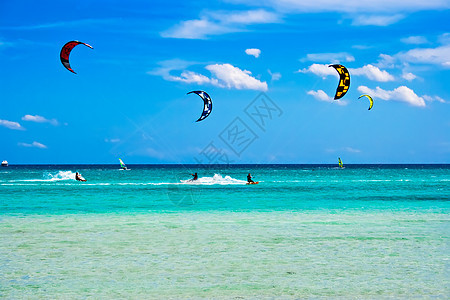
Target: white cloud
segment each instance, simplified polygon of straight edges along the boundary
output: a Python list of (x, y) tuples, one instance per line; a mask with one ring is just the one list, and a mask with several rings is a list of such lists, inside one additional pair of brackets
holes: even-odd
[(216, 79), (210, 79), (209, 77), (190, 71), (183, 71), (180, 76), (171, 76), (171, 81), (177, 81), (186, 83), (191, 84), (191, 83), (202, 84), (210, 84), (218, 86), (220, 85)]
[(18, 143), (19, 146), (26, 147), (31, 147), (35, 148), (46, 149), (47, 147), (47, 146), (38, 142), (34, 141), (34, 142), (30, 144), (26, 143)]
[(433, 48), (418, 48), (410, 50), (405, 53), (400, 53), (396, 55), (400, 60), (404, 62), (440, 65), (446, 67), (450, 67), (450, 45), (446, 45)]
[(261, 50), (259, 49), (253, 48), (249, 48), (251, 49), (246, 49), (245, 52), (247, 55), (251, 55), (255, 57), (256, 58), (258, 58), (261, 52)]
[(316, 99), (320, 101), (328, 102), (331, 103), (335, 103), (339, 105), (346, 105), (349, 104), (345, 101), (339, 100), (335, 100), (331, 97), (326, 94), (323, 90), (319, 90), (315, 91), (313, 90), (311, 90), (307, 92), (307, 94), (312, 96)]
[(55, 126), (59, 125), (59, 122), (55, 119), (47, 119), (44, 117), (37, 115), (24, 115), (26, 116), (22, 117), (22, 120), (27, 121), (29, 121), (39, 123), (50, 123), (50, 124)]
[(402, 42), (406, 44), (424, 44), (428, 43), (428, 40), (423, 36), (410, 36), (406, 38), (402, 38), (401, 41)]
[(413, 106), (422, 107), (426, 107), (425, 101), (423, 97), (419, 97), (414, 91), (405, 86), (401, 86), (391, 91), (381, 89), (380, 87), (376, 87), (376, 89), (371, 89), (365, 86), (359, 86), (357, 90), (363, 93), (371, 95), (375, 99), (380, 99), (390, 101), (390, 100), (394, 101), (398, 101), (405, 102)]
[(185, 70), (178, 76), (171, 75), (172, 71), (183, 69), (196, 63), (192, 63), (179, 60), (172, 60), (159, 63), (162, 66), (150, 72), (147, 74), (161, 76), (168, 81), (176, 81), (191, 84), (193, 83), (198, 84), (209, 84), (223, 88), (246, 89), (267, 91), (268, 87), (266, 82), (263, 82), (251, 76), (251, 72), (246, 70), (242, 70), (229, 64), (215, 64), (206, 66), (205, 69), (211, 72), (212, 76), (210, 77), (194, 72)]
[(424, 95), (423, 97), (425, 101), (432, 102), (437, 101), (441, 103), (446, 103), (446, 101), (442, 98), (438, 96), (432, 96)]
[(365, 12), (374, 13), (387, 13), (410, 12), (423, 10), (444, 9), (450, 8), (450, 3), (446, 0), (429, 0), (425, 1), (421, 0), (398, 0), (394, 1), (390, 0), (379, 0), (375, 1), (371, 0), (352, 0), (342, 1), (338, 3), (334, 0), (304, 0), (300, 1), (296, 0), (267, 0), (263, 1), (259, 0), (228, 0), (230, 2), (261, 6), (261, 3), (274, 8), (280, 11), (289, 13), (298, 12), (334, 12), (357, 13)]
[(23, 128), (18, 122), (16, 122), (5, 120), (1, 120), (0, 118), (0, 126), (2, 126), (10, 129), (17, 130), (25, 130), (24, 126)]
[(213, 12), (205, 15), (199, 19), (183, 21), (180, 23), (165, 31), (161, 32), (161, 37), (172, 38), (197, 39), (206, 39), (214, 35), (219, 35), (229, 33), (245, 31), (247, 25), (257, 24), (278, 23), (280, 19), (278, 14), (261, 9), (254, 10), (235, 12)]
[(357, 26), (388, 26), (395, 23), (404, 18), (404, 16), (400, 14), (397, 14), (393, 15), (372, 15), (368, 16), (364, 15), (360, 15), (354, 18), (352, 24), (352, 25)]
[(216, 19), (226, 23), (237, 24), (257, 24), (272, 23), (276, 23), (280, 21), (278, 14), (261, 9), (255, 10), (243, 11), (232, 13), (228, 12), (222, 13), (212, 13), (211, 15)]
[(220, 86), (224, 86), (228, 88), (258, 90), (265, 91), (269, 90), (266, 82), (262, 82), (255, 78), (251, 76), (251, 72), (246, 70), (242, 70), (229, 64), (215, 64), (206, 66), (206, 69), (210, 71), (218, 80)]
[[(348, 69), (351, 75), (360, 76), (365, 76), (371, 80), (383, 82), (392, 81), (394, 80), (394, 77), (386, 71), (381, 70), (377, 67), (370, 64), (359, 68)], [(319, 64), (313, 64), (307, 68), (301, 69), (297, 72), (304, 73), (311, 73), (321, 77), (324, 79), (328, 76), (332, 76), (339, 77), (339, 74), (334, 70), (336, 69), (331, 68), (327, 65)]]
[(277, 81), (277, 80), (281, 79), (282, 76), (281, 73), (278, 72), (272, 73), (271, 70), (268, 70), (268, 72), (271, 76), (271, 80), (273, 81)]
[(408, 72), (403, 72), (402, 77), (403, 78), (408, 81), (411, 81), (417, 78), (417, 76), (412, 73)]
[(355, 59), (352, 55), (345, 52), (340, 52), (338, 53), (313, 53), (309, 54), (304, 58), (300, 60), (302, 61), (306, 61), (325, 62), (333, 63), (346, 62), (351, 62), (355, 61)]
[(177, 25), (161, 33), (161, 36), (167, 38), (199, 39), (207, 39), (211, 35), (218, 35), (228, 33), (241, 31), (239, 29), (231, 26), (225, 26), (222, 24), (218, 24), (213, 22), (206, 19), (200, 19), (198, 20), (192, 20), (184, 21)]
[(351, 69), (349, 70), (352, 76), (353, 75), (357, 75), (355, 76), (361, 75), (365, 76), (371, 80), (382, 82), (393, 81), (394, 77), (386, 71), (382, 70), (381, 70), (377, 67), (370, 64), (367, 65), (360, 68)]
[(302, 69), (298, 70), (298, 72), (303, 73), (311, 73), (320, 76), (324, 79), (328, 76), (333, 76), (338, 78), (340, 76), (339, 75), (334, 68), (329, 67), (329, 65), (325, 64), (326, 65), (320, 64), (313, 64), (307, 68)]
[(375, 65), (380, 68), (394, 68), (395, 66), (395, 64), (396, 58), (390, 55), (385, 54), (381, 54), (379, 55), (380, 59), (379, 60)]

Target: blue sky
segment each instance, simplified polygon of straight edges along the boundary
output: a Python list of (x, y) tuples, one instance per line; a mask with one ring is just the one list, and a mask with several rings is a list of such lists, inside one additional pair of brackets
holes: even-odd
[[(450, 163), (450, 2), (438, 0), (420, 1), (388, 1), (350, 0), (339, 4), (335, 1), (249, 0), (205, 1), (78, 1), (0, 1), (0, 160), (6, 159), (12, 164), (39, 163), (117, 163), (120, 156), (126, 163), (335, 163), (340, 156), (345, 163)], [(327, 66), (333, 63), (344, 64), (352, 74), (349, 92), (339, 101), (332, 100), (338, 83), (337, 72)], [(93, 45), (93, 50), (79, 44), (71, 53), (70, 62), (77, 75), (64, 69), (59, 58), (61, 47), (70, 40), (77, 40)], [(211, 116), (196, 124), (204, 104), (196, 94), (185, 95), (193, 90), (206, 90), (214, 101)], [(367, 99), (357, 99), (362, 94), (370, 94), (374, 100), (374, 107), (369, 112)]]

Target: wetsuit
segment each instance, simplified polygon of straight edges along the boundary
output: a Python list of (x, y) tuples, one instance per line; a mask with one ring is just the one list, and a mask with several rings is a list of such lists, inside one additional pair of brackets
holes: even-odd
[(193, 177), (192, 181), (193, 180), (197, 180), (198, 178), (198, 177), (197, 173), (193, 174), (191, 174)]

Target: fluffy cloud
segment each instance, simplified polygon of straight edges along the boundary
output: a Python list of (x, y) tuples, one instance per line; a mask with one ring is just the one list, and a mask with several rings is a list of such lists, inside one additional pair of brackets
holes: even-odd
[(1, 120), (0, 118), (0, 126), (2, 126), (10, 129), (17, 130), (25, 130), (24, 126), (23, 128), (18, 122), (16, 122), (5, 120)]
[(177, 81), (186, 83), (191, 84), (191, 83), (200, 84), (210, 84), (218, 86), (219, 82), (215, 79), (210, 79), (209, 77), (190, 71), (183, 71), (180, 76), (170, 76), (170, 81)]
[(246, 49), (245, 52), (247, 55), (251, 55), (255, 57), (256, 58), (258, 58), (261, 52), (261, 50), (259, 49), (253, 48), (249, 48), (251, 49)]
[(242, 70), (229, 64), (216, 64), (212, 65), (209, 65), (205, 68), (218, 78), (219, 86), (224, 86), (228, 88), (258, 90), (265, 91), (269, 90), (266, 82), (262, 82), (255, 78), (251, 76), (251, 72), (246, 70)]
[(253, 10), (230, 13), (221, 13), (215, 12), (206, 14), (201, 19), (190, 20), (184, 21), (161, 33), (161, 37), (173, 38), (196, 39), (206, 39), (211, 36), (235, 32), (240, 32), (246, 30), (246, 26), (254, 24), (258, 24), (275, 23), (279, 22), (279, 15), (262, 9)]
[(419, 48), (410, 50), (404, 53), (400, 53), (395, 56), (404, 62), (413, 63), (434, 64), (439, 65), (450, 68), (450, 45), (444, 45), (434, 48)]
[(310, 73), (314, 74), (323, 78), (325, 78), (328, 76), (334, 76), (338, 78), (340, 76), (339, 75), (334, 68), (330, 68), (329, 65), (325, 64), (313, 64), (307, 68), (302, 69), (298, 70), (298, 72), (303, 73)]
[[(360, 76), (365, 76), (369, 79), (382, 82), (393, 81), (394, 77), (386, 71), (382, 70), (375, 66), (370, 64), (359, 68), (349, 69), (351, 75)], [(328, 65), (318, 64), (313, 64), (307, 68), (301, 69), (297, 72), (304, 73), (311, 73), (324, 78), (328, 76), (332, 76), (339, 77), (339, 75), (334, 68), (330, 68)]]
[(398, 101), (405, 102), (413, 106), (422, 107), (426, 106), (424, 97), (419, 97), (414, 91), (405, 86), (401, 86), (391, 91), (382, 89), (380, 87), (376, 87), (376, 89), (371, 89), (365, 86), (359, 86), (358, 89), (361, 93), (368, 94), (375, 98), (390, 101), (390, 100), (394, 101)]
[(361, 75), (365, 76), (371, 80), (382, 82), (393, 81), (394, 77), (386, 71), (382, 70), (381, 70), (377, 67), (370, 64), (367, 65), (363, 67), (354, 69), (350, 69), (350, 73), (353, 75)]
[(209, 84), (223, 88), (238, 89), (245, 89), (267, 91), (268, 87), (266, 82), (263, 82), (251, 76), (251, 72), (247, 70), (242, 70), (229, 64), (214, 64), (206, 66), (205, 69), (211, 72), (212, 76), (210, 77), (194, 72), (185, 70), (178, 76), (171, 75), (172, 71), (183, 69), (196, 63), (192, 63), (176, 60), (159, 63), (163, 66), (152, 71), (148, 72), (148, 74), (162, 76), (165, 80), (182, 82), (189, 84), (195, 83), (196, 84)]
[(19, 146), (26, 147), (30, 147), (43, 149), (47, 149), (47, 146), (41, 143), (34, 141), (34, 142), (30, 144), (26, 143), (18, 143)]
[(302, 61), (306, 61), (325, 62), (337, 63), (342, 62), (351, 62), (355, 60), (355, 59), (352, 55), (345, 52), (340, 52), (338, 53), (313, 53), (309, 54), (304, 58), (300, 60)]
[(428, 40), (423, 36), (411, 36), (409, 37), (400, 39), (402, 40), (400, 41), (406, 44), (424, 44), (428, 43)]
[(60, 123), (55, 119), (47, 119), (44, 117), (37, 115), (24, 115), (26, 116), (22, 117), (22, 120), (27, 121), (29, 121), (39, 123), (49, 123), (52, 125), (56, 126)]
[(408, 72), (404, 72), (402, 75), (402, 78), (408, 81), (411, 81), (417, 78), (417, 76), (412, 73)]
[(323, 90), (319, 90), (315, 91), (313, 90), (311, 90), (307, 92), (307, 94), (312, 96), (316, 99), (320, 101), (322, 101), (332, 103), (336, 103), (339, 105), (346, 105), (348, 104), (346, 101), (336, 100), (326, 94)]
[(395, 23), (404, 18), (404, 16), (399, 14), (394, 14), (396, 15), (369, 15), (371, 16), (362, 15), (358, 16), (353, 20), (352, 25), (357, 26), (388, 26)]
[(396, 58), (390, 55), (384, 54), (380, 54), (379, 56), (379, 60), (375, 65), (380, 68), (394, 68), (395, 66)]

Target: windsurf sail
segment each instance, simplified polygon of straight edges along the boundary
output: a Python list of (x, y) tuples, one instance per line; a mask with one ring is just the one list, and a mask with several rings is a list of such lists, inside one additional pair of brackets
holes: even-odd
[(339, 157), (338, 159), (339, 167), (342, 168), (343, 168), (343, 164), (341, 159)]
[(119, 158), (120, 165), (122, 169), (127, 169), (127, 168), (123, 161)]

